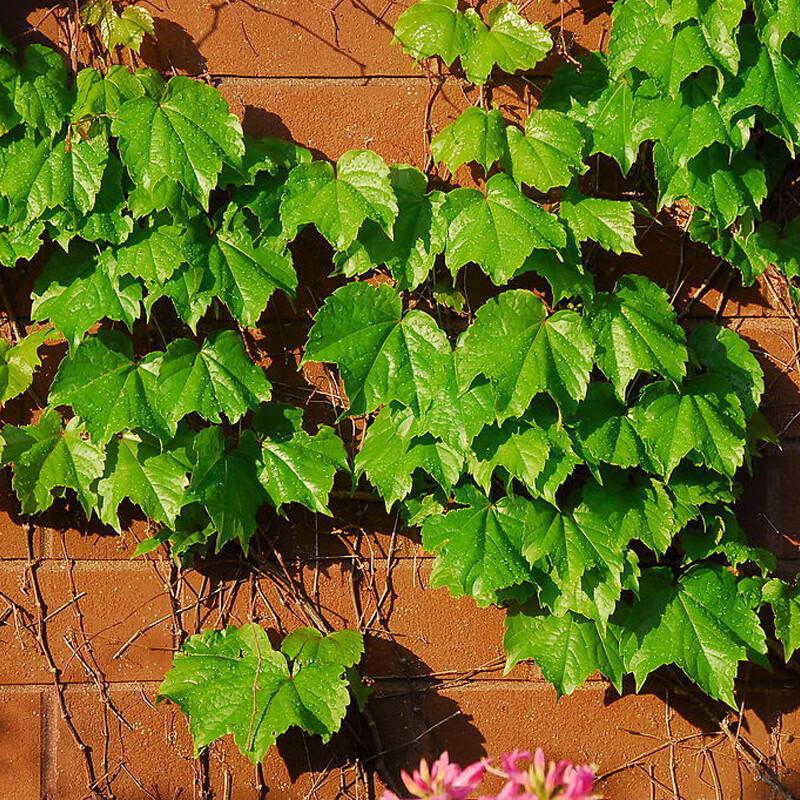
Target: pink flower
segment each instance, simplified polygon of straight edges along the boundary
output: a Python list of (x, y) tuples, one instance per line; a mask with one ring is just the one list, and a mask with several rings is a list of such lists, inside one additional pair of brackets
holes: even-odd
[(547, 765), (543, 751), (540, 747), (534, 754), (532, 761), (525, 770), (518, 766), (518, 761), (530, 758), (530, 753), (515, 750), (503, 756), (502, 763), (508, 782), (496, 800), (593, 800), (591, 793), (594, 781), (594, 771), (591, 767), (583, 766), (576, 767), (568, 761), (561, 761)]
[[(423, 800), (466, 800), (471, 792), (477, 788), (484, 776), (488, 761), (481, 760), (463, 769), (458, 765), (450, 762), (446, 750), (430, 768), (425, 759), (421, 760), (419, 768), (410, 775), (404, 771), (400, 774), (406, 787), (413, 797)], [(385, 791), (381, 800), (399, 800), (393, 793)]]

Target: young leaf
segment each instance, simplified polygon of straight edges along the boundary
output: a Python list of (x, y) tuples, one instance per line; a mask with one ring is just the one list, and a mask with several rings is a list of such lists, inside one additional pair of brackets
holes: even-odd
[(635, 426), (652, 456), (660, 466), (665, 475), (671, 474), (682, 458), (692, 453), (711, 468), (728, 477), (732, 477), (742, 462), (745, 446), (745, 419), (738, 397), (725, 380), (718, 375), (709, 374), (689, 379), (677, 388), (667, 381), (652, 384), (645, 389), (632, 411)]
[(302, 429), (302, 409), (286, 405), (273, 403), (261, 407), (254, 415), (253, 429), (261, 445), (261, 452), (258, 465), (258, 477), (273, 507), (280, 512), (285, 504), (297, 502), (314, 511), (330, 515), (328, 499), (337, 470), (348, 468), (347, 455), (341, 440), (329, 426), (321, 426), (313, 437)]
[(223, 413), (229, 422), (236, 422), (249, 410), (270, 399), (271, 389), (262, 369), (251, 361), (244, 349), (241, 337), (236, 331), (222, 330), (208, 335), (201, 347), (189, 339), (178, 339), (169, 344), (162, 358), (154, 390), (156, 405), (162, 417), (175, 427), (178, 421), (188, 414), (195, 412), (208, 421), (219, 423)]
[(566, 245), (566, 233), (557, 218), (523, 195), (508, 175), (496, 174), (486, 182), (486, 195), (476, 189), (464, 188), (456, 189), (448, 193), (443, 209), (448, 225), (446, 260), (447, 266), (454, 275), (464, 265), (471, 262), (479, 265), (497, 286), (507, 282), (535, 249), (558, 250)]
[(510, 290), (487, 302), (479, 309), (474, 323), (462, 334), (457, 347), (457, 372), (462, 390), (468, 388), (477, 375), (483, 374), (492, 382), (497, 398), (497, 411), (500, 418), (522, 414), (537, 393), (549, 393), (560, 407), (570, 407), (585, 396), (594, 348), (588, 336), (584, 320), (574, 312), (566, 309), (548, 316), (544, 303), (531, 292), (524, 290)]
[(5, 340), (0, 341), (0, 405), (18, 396), (27, 390), (31, 385), (34, 373), (42, 363), (37, 352), (48, 338), (52, 338), (53, 332), (51, 328), (45, 327), (28, 335), (15, 345)]
[(473, 31), (467, 51), (462, 56), (462, 63), (469, 81), (475, 84), (484, 84), (496, 63), (502, 71), (512, 74), (522, 70), (531, 70), (546, 56), (553, 44), (551, 37), (539, 22), (531, 23), (524, 19), (514, 3), (509, 2), (496, 5), (488, 14), (489, 28), (484, 24), (475, 10), (470, 8), (464, 13)]
[[(214, 186), (224, 163), (238, 164), (244, 151), (241, 126), (218, 90), (201, 82), (182, 76), (176, 76), (169, 79), (159, 99), (145, 96), (130, 100), (122, 105), (112, 123), (112, 133), (117, 137), (121, 158), (135, 184), (151, 193), (163, 179), (177, 182), (203, 206), (207, 206), (209, 192)], [(152, 153), (162, 153), (163, 157), (153, 158)]]
[(70, 406), (84, 421), (93, 441), (103, 445), (116, 433), (137, 428), (164, 438), (168, 436), (167, 424), (156, 406), (155, 390), (159, 362), (162, 354), (157, 351), (138, 361), (134, 359), (133, 345), (129, 337), (117, 331), (102, 331), (86, 339), (76, 347), (71, 357), (61, 362), (50, 391), (49, 400), (53, 406)]
[(507, 651), (506, 674), (522, 660), (533, 659), (540, 668), (545, 678), (554, 685), (558, 694), (570, 694), (597, 670), (610, 680), (617, 690), (621, 691), (622, 676), (625, 671), (619, 651), (619, 637), (622, 630), (616, 625), (609, 625), (602, 631), (597, 622), (571, 612), (559, 617), (539, 607), (535, 602), (520, 606), (513, 606), (506, 617), (503, 647)]
[(300, 658), (291, 670), (285, 654), (273, 650), (266, 631), (252, 622), (237, 629), (231, 626), (222, 631), (207, 631), (190, 637), (173, 659), (173, 666), (159, 688), (159, 697), (176, 702), (187, 715), (197, 754), (217, 738), (231, 733), (240, 751), (254, 763), (261, 761), (278, 736), (295, 725), (312, 734), (320, 734), (325, 742), (339, 729), (349, 703), (348, 683), (342, 665), (314, 660), (306, 662)]
[(38, 321), (50, 321), (66, 338), (72, 347), (77, 345), (91, 326), (104, 318), (124, 322), (130, 330), (141, 311), (142, 290), (140, 285), (130, 279), (113, 277), (110, 251), (104, 251), (99, 255), (87, 247), (76, 246), (67, 253), (57, 253), (53, 255), (36, 281), (33, 292), (32, 317)]
[(770, 603), (774, 613), (776, 634), (783, 645), (786, 663), (800, 646), (800, 589), (790, 585), (778, 579), (772, 579), (764, 585), (762, 592), (763, 599)]
[(336, 665), (347, 668), (356, 666), (364, 653), (363, 634), (353, 630), (341, 630), (325, 635), (315, 628), (301, 627), (288, 634), (282, 642), (280, 650), (290, 660), (302, 665), (315, 663)]
[(737, 579), (725, 569), (717, 566), (699, 566), (690, 569), (675, 581), (670, 568), (660, 567), (647, 569), (642, 574), (638, 598), (625, 622), (626, 633), (622, 641), (622, 652), (628, 669), (632, 671), (639, 689), (649, 673), (663, 665), (675, 664), (707, 694), (734, 707), (733, 685), (739, 661), (747, 658), (751, 652), (766, 653), (765, 638), (756, 613), (743, 602), (737, 590)]
[(400, 15), (394, 27), (394, 41), (400, 43), (406, 53), (416, 60), (438, 56), (449, 66), (460, 56), (466, 53), (472, 38), (472, 29), (467, 19), (457, 8), (457, 0), (418, 0)]
[(344, 250), (354, 241), (363, 222), (368, 219), (378, 223), (389, 236), (398, 213), (398, 205), (391, 185), (389, 168), (377, 154), (368, 150), (353, 150), (342, 155), (337, 163), (336, 172), (330, 163), (321, 161), (299, 165), (291, 171), (285, 185), (280, 207), (280, 216), (288, 238), (294, 238), (298, 230), (306, 224), (313, 224), (336, 250)]
[(111, 0), (91, 0), (82, 10), (82, 19), (84, 23), (96, 27), (105, 46), (111, 51), (118, 46), (128, 47), (138, 53), (145, 35), (155, 36), (154, 22), (149, 12), (143, 7), (127, 6), (119, 15), (115, 10)]
[(605, 249), (610, 250), (620, 255), (624, 253), (640, 254), (635, 242), (635, 233), (633, 207), (629, 201), (617, 201), (591, 197), (585, 197), (569, 191), (561, 200), (560, 215), (568, 225), (576, 240), (582, 242), (591, 239)]
[(107, 446), (105, 468), (103, 476), (97, 485), (97, 494), (100, 499), (99, 519), (120, 531), (118, 512), (119, 505), (126, 498), (140, 507), (147, 517), (170, 526), (174, 526), (176, 517), (186, 501), (189, 465), (169, 451), (162, 451), (157, 441), (146, 435), (127, 433), (119, 437), (114, 437)]
[(613, 384), (620, 398), (624, 399), (628, 386), (640, 371), (658, 374), (677, 383), (686, 375), (687, 350), (685, 333), (677, 323), (675, 312), (666, 293), (654, 283), (643, 276), (627, 275), (619, 280), (614, 292), (598, 294), (588, 321), (597, 346), (597, 363)]
[(568, 185), (574, 176), (582, 174), (588, 169), (583, 163), (584, 136), (575, 122), (561, 112), (545, 109), (537, 109), (527, 117), (524, 135), (517, 127), (509, 125), (506, 129), (508, 154), (506, 167), (518, 184), (526, 184), (545, 193), (555, 187)]
[(53, 490), (59, 488), (73, 489), (87, 514), (95, 507), (95, 496), (92, 488), (94, 481), (102, 475), (104, 459), (102, 450), (86, 438), (83, 424), (75, 417), (65, 427), (57, 411), (49, 407), (41, 416), (35, 425), (17, 427), (7, 424), (2, 430), (3, 444), (1, 462), (14, 465), (12, 485), (19, 499), (23, 513), (32, 514), (46, 510), (53, 503)]
[(487, 111), (477, 106), (472, 106), (459, 115), (455, 121), (447, 126), (433, 137), (430, 144), (431, 153), (436, 163), (444, 163), (453, 174), (463, 164), (474, 162), (479, 163), (487, 174), (492, 165), (503, 159), (506, 153), (506, 125), (501, 111), (497, 109)]
[(395, 399), (420, 414), (428, 409), (443, 383), (451, 350), (444, 333), (428, 314), (414, 310), (402, 315), (402, 298), (387, 284), (374, 287), (366, 283), (351, 283), (336, 290), (317, 313), (310, 333), (302, 363), (314, 361), (338, 364), (350, 405), (349, 413), (356, 415), (367, 413)]
[(431, 586), (435, 588), (447, 586), (453, 596), (472, 595), (481, 606), (496, 602), (497, 593), (501, 590), (529, 580), (531, 575), (529, 566), (522, 554), (522, 547), (528, 525), (531, 504), (523, 498), (505, 497), (494, 503), (478, 492), (473, 492), (469, 507), (445, 514), (428, 517), (422, 526), (422, 541), (425, 549), (435, 552), (438, 557), (431, 579)]
[(193, 448), (196, 465), (191, 478), (191, 489), (193, 496), (203, 503), (214, 526), (217, 551), (230, 540), (238, 539), (245, 552), (256, 530), (255, 514), (268, 497), (258, 478), (258, 467), (260, 448), (255, 435), (249, 430), (241, 434), (237, 447), (230, 449), (220, 426), (212, 426), (202, 430), (194, 437)]

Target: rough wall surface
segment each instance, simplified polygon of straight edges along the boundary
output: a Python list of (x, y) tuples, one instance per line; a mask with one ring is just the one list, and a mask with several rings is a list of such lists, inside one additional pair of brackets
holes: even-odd
[[(278, 552), (259, 573), (242, 564), (234, 549), (221, 561), (180, 575), (162, 554), (131, 560), (143, 523), (119, 537), (86, 523), (67, 505), (48, 514), (46, 527), (22, 520), (3, 473), (0, 487), (0, 800), (74, 800), (90, 796), (89, 783), (122, 800), (260, 797), (298, 798), (370, 797), (379, 784), (372, 769), (396, 770), (447, 747), (458, 761), (520, 747), (544, 746), (552, 757), (594, 762), (605, 776), (600, 790), (609, 800), (702, 800), (779, 798), (767, 784), (755, 782), (741, 749), (712, 722), (716, 710), (653, 680), (642, 694), (619, 697), (604, 681), (594, 680), (560, 702), (532, 666), (502, 674), (502, 614), (427, 588), (429, 564), (414, 534), (397, 529), (396, 519), (366, 499), (336, 499), (332, 521), (294, 512), (289, 520), (264, 519), (264, 553)], [(390, 43), (390, 27), (406, 3), (402, 0), (153, 0), (158, 43), (143, 48), (143, 60), (154, 67), (204, 77), (220, 86), (249, 134), (286, 136), (331, 159), (352, 148), (371, 147), (387, 160), (425, 166), (427, 136), (448, 122), (471, 101), (458, 79), (426, 75)], [(334, 627), (356, 626), (368, 633), (364, 672), (374, 684), (374, 730), (353, 718), (329, 747), (301, 735), (286, 734), (258, 772), (226, 742), (215, 744), (204, 758), (194, 759), (185, 719), (173, 708), (152, 703), (180, 636), (208, 627), (256, 619), (276, 633), (307, 623), (310, 604)], [(623, 267), (651, 275), (685, 303), (695, 297), (691, 318), (718, 317), (750, 341), (767, 371), (767, 412), (783, 443), (766, 451), (746, 487), (741, 518), (754, 541), (775, 551), (785, 575), (795, 575), (800, 534), (796, 497), (800, 480), (798, 334), (776, 276), (745, 292), (720, 271), (706, 287), (716, 262), (687, 241), (673, 220), (640, 229), (641, 258), (628, 258)], [(297, 303), (276, 302), (247, 341), (285, 397), (305, 400), (314, 417), (331, 419), (337, 390), (327, 373), (297, 373), (310, 316), (333, 285), (327, 277), (330, 256), (312, 234), (304, 234), (295, 250), (301, 288)], [(753, 669), (741, 674), (742, 731), (794, 792), (800, 787), (800, 681), (794, 672), (773, 676)], [(610, 25), (606, 4), (576, 0), (528, 0), (524, 13), (562, 30), (571, 52), (602, 47)], [(68, 12), (48, 0), (1, 0), (0, 23), (18, 45), (43, 40), (67, 47), (60, 19)], [(548, 61), (534, 81), (514, 80), (495, 96), (511, 115), (525, 113), (554, 64)], [(33, 270), (4, 275), (15, 314), (25, 323)], [(3, 409), (3, 421), (26, 422), (32, 410), (19, 400)], [(603, 179), (613, 189), (618, 179), (611, 170)]]

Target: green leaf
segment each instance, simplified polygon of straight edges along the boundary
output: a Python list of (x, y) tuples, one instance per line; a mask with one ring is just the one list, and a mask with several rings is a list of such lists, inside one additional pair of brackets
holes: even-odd
[(341, 440), (329, 426), (321, 426), (313, 437), (302, 429), (302, 409), (275, 403), (260, 407), (254, 416), (253, 427), (261, 446), (258, 468), (258, 477), (272, 505), (279, 511), (286, 503), (297, 502), (314, 511), (330, 515), (328, 500), (336, 471), (348, 468), (347, 455)]
[(577, 408), (572, 421), (580, 449), (586, 461), (595, 464), (602, 462), (624, 468), (633, 467), (648, 463), (644, 445), (636, 431), (627, 409), (618, 399), (610, 383), (594, 382), (589, 385), (586, 397)]
[(682, 458), (692, 453), (709, 467), (731, 478), (743, 461), (745, 440), (745, 418), (736, 392), (718, 375), (709, 374), (689, 379), (678, 387), (668, 382), (655, 383), (646, 388), (632, 410), (635, 427), (653, 457), (666, 475), (671, 474)]
[(300, 659), (291, 669), (284, 653), (273, 650), (266, 632), (258, 625), (252, 623), (237, 629), (231, 626), (222, 631), (207, 631), (190, 637), (173, 659), (173, 666), (159, 688), (159, 697), (175, 701), (187, 715), (197, 754), (217, 738), (231, 733), (240, 751), (254, 763), (261, 761), (278, 736), (294, 725), (309, 733), (321, 735), (325, 742), (339, 729), (349, 703), (348, 683), (342, 665), (314, 660), (305, 663)]
[(115, 10), (111, 0), (91, 0), (82, 10), (83, 23), (97, 27), (101, 39), (107, 48), (111, 50), (118, 46), (128, 47), (138, 53), (143, 39), (145, 35), (155, 36), (154, 22), (150, 14), (145, 8), (127, 5), (119, 15)]
[[(117, 137), (121, 158), (135, 184), (151, 193), (163, 179), (177, 182), (203, 205), (207, 206), (209, 192), (214, 186), (224, 163), (238, 164), (244, 151), (241, 126), (238, 120), (229, 110), (227, 103), (217, 89), (186, 77), (178, 76), (169, 79), (159, 99), (145, 96), (127, 101), (120, 108), (112, 124), (112, 133)], [(162, 156), (153, 158), (154, 152)]]
[(132, 281), (114, 277), (109, 252), (105, 250), (100, 256), (87, 247), (74, 247), (67, 253), (57, 253), (53, 255), (36, 281), (33, 292), (32, 318), (38, 321), (50, 320), (74, 347), (91, 327), (104, 318), (124, 322), (130, 330), (140, 313), (142, 292), (140, 285)]
[(522, 546), (526, 535), (532, 505), (522, 498), (505, 497), (494, 503), (476, 491), (468, 507), (441, 515), (428, 517), (422, 527), (422, 541), (425, 549), (435, 552), (438, 556), (431, 579), (432, 588), (447, 586), (453, 596), (472, 595), (481, 606), (495, 602), (498, 591), (530, 579), (530, 568), (522, 554)]
[(116, 272), (121, 275), (126, 274), (150, 282), (167, 280), (186, 260), (186, 231), (182, 226), (158, 224), (153, 226), (137, 230), (114, 254), (117, 262)]
[(270, 399), (271, 389), (262, 369), (252, 362), (245, 351), (240, 333), (223, 330), (207, 335), (201, 347), (189, 339), (179, 339), (169, 344), (162, 358), (154, 390), (155, 404), (163, 418), (175, 427), (180, 419), (194, 411), (207, 421), (219, 423), (223, 414), (230, 423), (235, 423), (249, 410)]
[(174, 527), (176, 518), (186, 501), (189, 465), (169, 451), (162, 451), (157, 441), (145, 435), (127, 433), (111, 440), (106, 451), (105, 471), (97, 486), (97, 494), (100, 499), (100, 520), (121, 531), (118, 515), (119, 504), (126, 498), (140, 507), (147, 517)]
[(622, 650), (627, 668), (635, 675), (637, 687), (641, 687), (648, 674), (662, 665), (675, 664), (707, 694), (735, 708), (733, 685), (739, 661), (746, 659), (751, 652), (766, 653), (766, 645), (757, 615), (742, 600), (737, 590), (737, 580), (731, 573), (718, 566), (699, 566), (689, 570), (676, 580), (669, 568), (658, 567), (645, 570), (641, 578), (639, 596), (624, 624), (629, 633), (622, 640)]
[(656, 143), (653, 153), (660, 194), (659, 203), (662, 208), (684, 197), (712, 214), (722, 227), (727, 227), (738, 217), (749, 211), (758, 214), (762, 202), (766, 197), (767, 189), (763, 165), (753, 155), (749, 148), (731, 157), (728, 149), (722, 145), (712, 145), (690, 160), (685, 168), (675, 164), (660, 143)]
[(62, 130), (72, 103), (72, 93), (68, 87), (66, 66), (62, 57), (56, 50), (37, 44), (28, 46), (25, 50), (14, 93), (14, 106), (24, 123), (35, 128), (44, 135), (53, 137)]
[(86, 438), (83, 424), (75, 417), (64, 426), (57, 411), (50, 408), (45, 410), (35, 425), (17, 427), (6, 423), (2, 431), (3, 445), (1, 460), (3, 464), (14, 464), (12, 485), (19, 499), (23, 513), (32, 514), (46, 510), (53, 503), (53, 489), (72, 488), (88, 515), (95, 505), (95, 496), (92, 490), (93, 482), (102, 475), (104, 459), (102, 450)]
[(271, 137), (255, 138), (245, 135), (244, 140), (245, 149), (241, 165), (236, 167), (226, 166), (220, 179), (220, 186), (224, 188), (229, 185), (253, 184), (262, 172), (272, 176), (283, 176), (285, 172), (300, 164), (310, 163), (312, 159), (312, 153), (305, 148), (288, 141)]
[(405, 499), (412, 490), (412, 479), (416, 470), (421, 470), (427, 473), (444, 488), (449, 490), (459, 480), (464, 459), (454, 448), (430, 435), (425, 435), (410, 409), (388, 405), (383, 408), (369, 427), (360, 450), (355, 459), (355, 472), (357, 476), (365, 474), (384, 500), (388, 510), (396, 502)]
[(406, 165), (392, 165), (390, 170), (391, 185), (397, 199), (399, 211), (393, 227), (391, 238), (375, 221), (366, 220), (360, 229), (356, 240), (345, 251), (334, 253), (334, 262), (338, 270), (350, 277), (387, 264), (400, 290), (413, 290), (428, 277), (435, 264), (437, 256), (444, 250), (446, 238), (446, 224), (441, 210), (446, 194), (437, 190), (427, 192), (428, 177), (416, 168)]
[(508, 126), (506, 130), (508, 153), (506, 168), (518, 184), (525, 184), (546, 193), (555, 187), (568, 185), (574, 176), (586, 173), (587, 167), (583, 164), (584, 136), (577, 124), (562, 112), (545, 109), (537, 109), (527, 117), (524, 134), (514, 126)]
[(726, 88), (723, 110), (730, 119), (742, 112), (760, 108), (776, 120), (780, 134), (794, 155), (794, 146), (800, 143), (800, 90), (797, 66), (777, 50), (762, 46), (750, 26), (742, 28), (740, 40), (744, 58), (743, 68), (736, 80)]
[(228, 541), (238, 539), (245, 552), (256, 530), (256, 513), (268, 497), (258, 478), (260, 447), (254, 434), (248, 430), (240, 436), (238, 446), (230, 449), (220, 426), (211, 426), (200, 431), (196, 436), (193, 443), (196, 465), (191, 478), (191, 492), (205, 507), (216, 531), (216, 548), (218, 552)]
[(499, 3), (488, 14), (489, 28), (484, 24), (475, 10), (470, 8), (464, 13), (472, 28), (472, 36), (467, 51), (462, 56), (462, 63), (469, 82), (484, 85), (495, 64), (503, 71), (510, 74), (523, 70), (531, 70), (546, 56), (553, 44), (551, 37), (540, 23), (527, 21), (520, 13), (515, 3)]
[(692, 354), (710, 373), (719, 375), (727, 380), (739, 398), (746, 418), (751, 417), (758, 410), (764, 391), (764, 376), (760, 364), (751, 351), (746, 341), (733, 330), (707, 323), (699, 326), (691, 333), (690, 346)]
[(506, 617), (503, 647), (507, 651), (506, 674), (522, 660), (533, 659), (541, 669), (544, 677), (554, 685), (558, 694), (570, 694), (590, 677), (597, 670), (610, 680), (620, 692), (624, 667), (619, 651), (620, 626), (610, 625), (603, 631), (597, 622), (571, 612), (559, 617), (533, 603), (523, 606), (513, 606)]
[(281, 644), (281, 652), (290, 660), (302, 665), (315, 663), (337, 665), (343, 667), (352, 667), (358, 664), (364, 652), (363, 636), (360, 632), (352, 630), (343, 630), (324, 635), (315, 628), (301, 627), (288, 634)]
[[(16, 92), (18, 69), (18, 65), (15, 59), (3, 53), (0, 57), (0, 136), (4, 136), (18, 126), (22, 119), (15, 106), (14, 100)], [(1, 53), (4, 48), (0, 48)]]
[(42, 247), (41, 237), (45, 229), (44, 223), (39, 222), (32, 225), (28, 223), (19, 223), (0, 231), (0, 266), (15, 267), (20, 260), (32, 260)]
[(0, 190), (9, 200), (12, 206), (12, 222), (32, 221), (50, 209), (63, 208), (74, 225), (94, 207), (109, 156), (107, 139), (102, 136), (68, 141), (62, 136), (52, 143), (26, 136), (9, 146), (7, 157), (15, 168), (5, 170), (0, 181)]
[(148, 315), (152, 315), (152, 308), (159, 299), (168, 298), (172, 303), (178, 315), (192, 331), (196, 331), (198, 323), (206, 312), (213, 298), (213, 290), (206, 279), (205, 271), (201, 267), (186, 265), (179, 267), (166, 281), (150, 281), (147, 285), (148, 294), (144, 301)]
[(629, 201), (617, 201), (591, 197), (585, 197), (569, 191), (562, 199), (560, 207), (560, 215), (569, 227), (578, 242), (582, 242), (591, 239), (605, 249), (610, 250), (619, 255), (626, 253), (640, 254), (635, 242), (635, 232), (633, 206)]
[(292, 239), (300, 228), (312, 223), (336, 250), (344, 250), (354, 241), (363, 222), (368, 219), (378, 223), (387, 234), (391, 235), (392, 227), (398, 212), (398, 205), (391, 185), (389, 168), (377, 154), (368, 150), (352, 150), (342, 155), (337, 163), (336, 172), (330, 163), (321, 161), (299, 165), (291, 171), (285, 185), (280, 207), (280, 216), (286, 231), (287, 238)]
[(447, 266), (454, 275), (464, 265), (471, 262), (480, 266), (496, 285), (505, 284), (523, 264), (525, 260), (535, 249), (558, 250), (566, 245), (566, 233), (556, 217), (522, 194), (509, 176), (497, 173), (486, 182), (486, 195), (476, 189), (460, 188), (449, 192), (443, 207), (444, 214), (448, 221), (446, 260)]
[(48, 338), (52, 338), (53, 332), (51, 328), (46, 327), (29, 334), (16, 344), (12, 346), (10, 342), (4, 340), (0, 341), (0, 405), (26, 391), (31, 385), (34, 373), (42, 363), (37, 352)]
[(472, 38), (472, 29), (466, 17), (457, 10), (457, 0), (418, 0), (399, 16), (394, 28), (394, 41), (400, 43), (406, 53), (416, 60), (438, 56), (449, 66), (460, 56), (466, 53)]
[(500, 418), (522, 414), (537, 393), (549, 393), (560, 407), (571, 407), (585, 396), (593, 360), (593, 345), (588, 336), (584, 320), (573, 311), (563, 310), (548, 316), (544, 303), (531, 292), (524, 290), (510, 290), (487, 302), (478, 310), (475, 321), (462, 335), (457, 346), (457, 371), (462, 390), (468, 388), (477, 375), (483, 374), (492, 382), (497, 398), (496, 409)]
[(186, 244), (186, 257), (190, 265), (205, 273), (200, 289), (207, 288), (223, 302), (236, 320), (246, 326), (254, 326), (266, 308), (272, 294), (279, 288), (291, 296), (297, 284), (297, 276), (288, 252), (278, 252), (268, 244), (256, 244), (248, 230), (243, 225), (232, 228), (222, 228), (212, 233), (204, 231), (196, 233), (191, 242)]
[(147, 95), (157, 98), (163, 90), (164, 82), (159, 73), (149, 68), (141, 68), (133, 72), (123, 65), (112, 65), (105, 74), (89, 68), (80, 70), (76, 77), (76, 99), (71, 112), (72, 119), (77, 122), (90, 121), (99, 118), (110, 118), (115, 116), (120, 107), (128, 100)]
[(784, 655), (787, 663), (800, 646), (800, 589), (777, 579), (767, 581), (763, 588), (763, 599), (770, 603), (774, 613), (776, 633), (784, 648)]
[(504, 158), (507, 149), (506, 140), (506, 125), (501, 111), (496, 108), (488, 111), (476, 106), (472, 106), (459, 115), (454, 122), (447, 126), (433, 137), (430, 144), (431, 153), (436, 163), (444, 163), (453, 174), (463, 164), (474, 162), (480, 164), (487, 173), (492, 165)]
[(779, 52), (782, 44), (789, 34), (800, 35), (800, 4), (795, 0), (753, 0), (753, 6), (756, 17), (756, 27), (760, 40), (775, 52)]
[(473, 441), (472, 446), (474, 461), (471, 471), (477, 483), (486, 492), (490, 492), (492, 476), (499, 467), (505, 469), (509, 476), (518, 480), (535, 491), (537, 479), (545, 469), (550, 453), (550, 443), (546, 431), (540, 427), (527, 424), (521, 420), (511, 419), (500, 425), (487, 426)]
[(102, 331), (89, 337), (76, 347), (71, 357), (61, 362), (50, 391), (49, 400), (53, 406), (70, 406), (84, 421), (92, 440), (100, 444), (108, 441), (115, 433), (138, 428), (164, 439), (168, 436), (167, 424), (156, 407), (155, 390), (159, 363), (162, 354), (156, 351), (137, 361), (134, 357), (132, 340), (122, 332)]
[(601, 293), (597, 295), (589, 319), (590, 328), (597, 345), (597, 361), (604, 374), (612, 381), (620, 398), (624, 399), (629, 385), (639, 372), (658, 374), (677, 383), (686, 375), (687, 350), (685, 333), (678, 324), (667, 294), (646, 277), (628, 274), (620, 279), (613, 293)]
[(403, 315), (401, 297), (386, 284), (375, 287), (365, 283), (351, 283), (336, 290), (317, 313), (310, 333), (302, 363), (314, 361), (338, 364), (350, 405), (349, 414), (360, 415), (374, 410), (379, 406), (396, 400), (420, 414), (429, 408), (444, 381), (451, 350), (445, 334), (428, 314), (413, 310)]

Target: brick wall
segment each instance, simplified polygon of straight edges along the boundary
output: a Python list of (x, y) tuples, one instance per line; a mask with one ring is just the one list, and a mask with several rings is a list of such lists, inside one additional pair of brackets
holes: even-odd
[[(136, 522), (120, 537), (87, 525), (68, 505), (51, 511), (39, 527), (21, 520), (5, 475), (1, 475), (0, 505), (0, 800), (72, 800), (90, 796), (88, 769), (106, 795), (121, 798), (257, 798), (267, 785), (273, 798), (370, 797), (371, 778), (354, 760), (368, 741), (369, 766), (393, 770), (446, 747), (459, 760), (542, 744), (552, 756), (595, 762), (608, 777), (600, 788), (612, 800), (744, 798), (762, 800), (776, 796), (756, 781), (695, 700), (652, 681), (641, 695), (618, 696), (604, 681), (594, 680), (561, 702), (531, 665), (502, 675), (502, 614), (427, 588), (430, 565), (413, 534), (396, 532), (395, 519), (367, 500), (335, 500), (333, 521), (293, 512), (290, 520), (264, 519), (265, 548), (274, 545), (284, 558), (283, 580), (306, 594), (334, 627), (365, 625), (369, 642), (363, 668), (377, 690), (371, 703), (379, 744), (359, 719), (351, 719), (329, 747), (291, 732), (270, 752), (260, 774), (226, 742), (213, 745), (204, 759), (194, 760), (185, 720), (172, 706), (153, 707), (154, 693), (182, 633), (255, 619), (277, 633), (310, 622), (305, 611), (276, 582), (242, 566), (234, 548), (219, 562), (179, 575), (163, 556), (130, 559), (144, 528)], [(390, 26), (404, 7), (393, 0), (342, 0), (330, 9), (324, 0), (153, 0), (158, 40), (142, 49), (144, 62), (161, 68), (206, 77), (220, 86), (249, 133), (285, 136), (333, 159), (349, 148), (373, 147), (387, 160), (424, 165), (426, 134), (444, 125), (471, 101), (457, 80), (427, 76), (390, 44)], [(741, 514), (753, 540), (776, 551), (783, 573), (794, 575), (800, 531), (795, 498), (800, 472), (797, 333), (776, 278), (745, 291), (721, 274), (692, 309), (693, 319), (717, 316), (752, 342), (768, 376), (767, 413), (784, 444), (766, 452), (748, 484)], [(330, 289), (328, 254), (313, 234), (305, 233), (296, 247), (301, 289), (297, 303), (277, 302), (248, 343), (286, 399), (306, 401), (311, 417), (330, 416), (328, 377), (296, 370), (310, 315)], [(747, 668), (742, 680), (743, 730), (795, 790), (800, 792), (799, 683), (792, 672), (773, 677)], [(648, 273), (685, 302), (701, 288), (716, 262), (684, 239), (675, 225), (665, 220), (640, 231), (641, 258), (597, 264), (610, 281), (622, 268)], [(601, 46), (610, 23), (604, 3), (537, 0), (524, 4), (527, 16), (561, 26), (574, 51)], [(67, 43), (49, 0), (5, 0), (0, 7), (0, 22), (19, 45), (35, 41)], [(510, 114), (524, 115), (554, 63), (546, 63), (533, 84), (515, 80), (494, 94)], [(18, 317), (26, 321), (31, 275), (3, 274)], [(15, 400), (3, 410), (4, 420), (26, 421), (32, 409)], [(602, 176), (612, 189), (619, 178), (610, 170)]]

